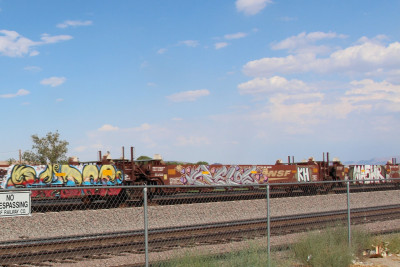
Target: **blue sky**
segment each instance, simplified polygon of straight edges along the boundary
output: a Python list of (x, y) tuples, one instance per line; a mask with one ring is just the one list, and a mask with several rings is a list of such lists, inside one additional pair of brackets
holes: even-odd
[(399, 1), (340, 1), (226, 0), (214, 1), (202, 0), (140, 1), (0, 0), (0, 110), (3, 115), (1, 137), (0, 159), (18, 158), (18, 150), (31, 150), (31, 135), (59, 131), (61, 138), (70, 142), (68, 156), (77, 156), (82, 160), (96, 160), (98, 150), (110, 151), (114, 158), (121, 157), (121, 147), (135, 146), (136, 156), (161, 154), (165, 160), (200, 161), (249, 164), (271, 164), (280, 158), (286, 161), (289, 154), (299, 160), (313, 156), (319, 160), (326, 151), (344, 161), (399, 155), (400, 113), (400, 36)]

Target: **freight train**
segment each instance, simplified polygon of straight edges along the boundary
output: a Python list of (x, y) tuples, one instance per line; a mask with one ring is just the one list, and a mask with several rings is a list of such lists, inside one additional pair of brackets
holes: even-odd
[[(227, 165), (217, 164), (207, 165), (185, 164), (167, 164), (159, 156), (149, 160), (134, 160), (132, 147), (130, 159), (125, 159), (124, 152), (121, 159), (112, 159), (107, 155), (102, 156), (99, 151), (99, 161), (87, 162), (80, 162), (75, 158), (71, 158), (67, 164), (44, 165), (32, 166), (23, 164), (11, 166), (0, 171), (0, 189), (19, 188), (36, 188), (51, 187), (53, 190), (32, 190), (32, 199), (71, 198), (93, 199), (114, 197), (123, 195), (123, 200), (131, 195), (121, 185), (171, 185), (176, 187), (151, 188), (152, 193), (177, 193), (197, 186), (199, 190), (211, 190), (207, 186), (224, 186), (243, 185), (251, 187), (261, 186), (268, 184), (275, 185), (287, 191), (299, 189), (307, 193), (315, 193), (332, 189), (332, 186), (344, 186), (344, 181), (350, 180), (353, 185), (367, 185), (374, 187), (381, 185), (392, 185), (396, 187), (400, 187), (400, 181), (394, 178), (400, 178), (400, 167), (395, 158), (383, 165), (344, 165), (337, 159), (329, 161), (329, 153), (323, 153), (323, 161), (317, 161), (312, 158), (304, 162), (295, 162), (288, 157), (288, 163), (283, 163), (280, 159), (274, 165)], [(327, 185), (321, 181), (335, 181), (335, 183)], [(59, 187), (69, 187), (72, 189), (56, 189)]]

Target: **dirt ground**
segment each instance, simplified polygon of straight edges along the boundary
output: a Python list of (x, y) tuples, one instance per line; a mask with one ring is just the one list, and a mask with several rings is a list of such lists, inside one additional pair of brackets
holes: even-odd
[(400, 255), (392, 255), (390, 256), (389, 256), (381, 258), (372, 258), (364, 259), (358, 263), (355, 264), (350, 267), (368, 267), (372, 266), (379, 267), (399, 267), (400, 265)]

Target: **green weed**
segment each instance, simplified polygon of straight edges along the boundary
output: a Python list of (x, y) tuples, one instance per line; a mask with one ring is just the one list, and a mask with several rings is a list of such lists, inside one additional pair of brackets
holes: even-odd
[(337, 228), (329, 228), (323, 231), (316, 233), (310, 233), (293, 246), (293, 251), (296, 258), (305, 265), (316, 267), (345, 267), (349, 266), (356, 255), (361, 255), (364, 248), (370, 244), (370, 236), (363, 232), (352, 230), (352, 246), (348, 246), (348, 238), (347, 229), (342, 227)]

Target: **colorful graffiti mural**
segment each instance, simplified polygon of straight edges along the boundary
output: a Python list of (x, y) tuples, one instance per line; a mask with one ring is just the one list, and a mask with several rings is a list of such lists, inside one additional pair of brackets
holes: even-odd
[(21, 165), (13, 165), (9, 167), (7, 173), (3, 178), (1, 182), (1, 188), (14, 188), (40, 186), (47, 186), (51, 185), (66, 186), (107, 185), (117, 185), (122, 184), (124, 177), (123, 173), (114, 166), (112, 165), (99, 165), (83, 164), (75, 166), (54, 164), (55, 165), (41, 165), (37, 166)]
[(173, 168), (168, 168), (168, 174), (169, 184), (174, 185), (243, 185), (260, 184), (286, 182), (295, 182), (299, 181), (304, 182), (318, 181), (318, 174), (313, 173), (311, 167), (307, 166), (298, 167), (295, 165), (178, 165)]
[(210, 185), (214, 184), (221, 185), (231, 185), (254, 184), (266, 183), (268, 179), (262, 169), (256, 166), (220, 166), (222, 167), (201, 165), (195, 166), (184, 166), (178, 165), (175, 169), (180, 174), (180, 182), (185, 185)]

